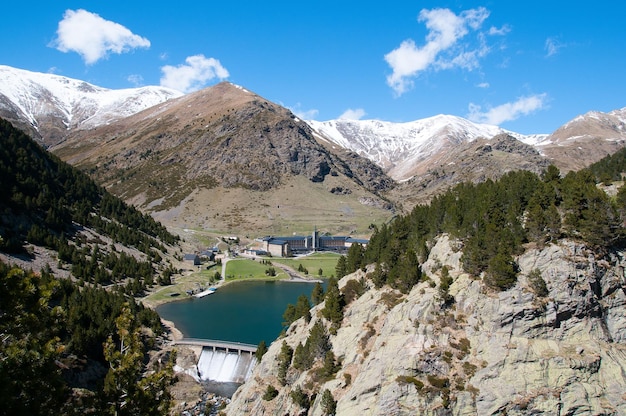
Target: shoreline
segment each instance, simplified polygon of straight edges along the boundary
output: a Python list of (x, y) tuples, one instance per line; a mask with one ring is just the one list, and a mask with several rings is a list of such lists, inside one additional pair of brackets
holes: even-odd
[(160, 318), (160, 319), (162, 323), (169, 332), (171, 341), (176, 341), (180, 340), (184, 338), (184, 334), (175, 326), (174, 322), (165, 319), (161, 317)]
[[(268, 278), (245, 278), (227, 281), (220, 281), (215, 284), (214, 287), (219, 288), (231, 284), (239, 282), (249, 282), (253, 281), (272, 282), (303, 283), (312, 283), (323, 282), (323, 279), (309, 279), (302, 277), (289, 277), (278, 279)], [(145, 297), (136, 299), (146, 307), (156, 311), (157, 307), (161, 305), (173, 302), (194, 299), (193, 294), (192, 296), (165, 298), (158, 300), (150, 300), (146, 299), (151, 295)], [(167, 320), (159, 315), (159, 318), (169, 334), (168, 338), (173, 342), (183, 339), (186, 336), (178, 329), (173, 321)]]
[[(212, 286), (218, 289), (227, 285), (239, 282), (248, 282), (253, 281), (274, 282), (303, 283), (323, 283), (324, 280), (320, 278), (288, 277), (276, 279), (274, 278), (263, 278), (254, 277), (250, 278), (242, 278), (234, 280), (229, 280), (227, 281), (221, 280), (217, 282)], [(175, 296), (156, 300), (148, 298), (157, 293), (158, 290), (150, 294), (141, 298), (136, 298), (136, 300), (142, 302), (144, 306), (154, 310), (161, 305), (173, 302), (193, 299), (195, 296)], [(164, 286), (159, 288), (160, 291), (164, 288), (178, 287), (180, 284), (172, 284), (174, 285)]]

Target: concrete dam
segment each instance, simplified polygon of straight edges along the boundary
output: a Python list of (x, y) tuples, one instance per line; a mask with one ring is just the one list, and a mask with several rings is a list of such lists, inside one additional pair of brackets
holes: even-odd
[(222, 383), (233, 383), (242, 384), (249, 378), (256, 364), (256, 346), (247, 344), (214, 340), (207, 340), (186, 338), (175, 342), (178, 344), (201, 346), (202, 350), (197, 365), (198, 373), (201, 380), (206, 381), (212, 381)]

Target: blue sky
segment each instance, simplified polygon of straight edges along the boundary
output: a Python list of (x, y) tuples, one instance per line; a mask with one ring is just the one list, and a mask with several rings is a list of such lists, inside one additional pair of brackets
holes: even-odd
[(298, 2), (221, 1), (160, 3), (152, 1), (50, 1), (32, 2), (26, 1), (3, 4), (3, 23), (0, 27), (0, 64), (38, 72), (50, 72), (114, 89), (148, 85), (163, 85), (189, 92), (226, 80), (242, 86), (288, 108), (301, 117), (320, 121), (344, 117), (404, 122), (448, 113), (526, 134), (549, 133), (575, 117), (590, 111), (609, 111), (626, 107), (626, 44), (625, 3), (603, 0), (593, 2), (571, 1), (408, 1), (394, 2), (332, 1)]

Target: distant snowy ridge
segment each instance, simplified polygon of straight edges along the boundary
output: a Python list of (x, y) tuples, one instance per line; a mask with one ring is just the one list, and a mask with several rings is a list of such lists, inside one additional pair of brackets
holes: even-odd
[(546, 139), (547, 135), (538, 135), (526, 136), (491, 125), (474, 123), (463, 118), (449, 115), (439, 115), (405, 123), (397, 123), (375, 120), (354, 120), (306, 121), (318, 133), (319, 137), (338, 146), (351, 150), (362, 156), (366, 157), (385, 169), (391, 177), (397, 180), (408, 180), (415, 172), (415, 167), (422, 161), (432, 157), (449, 147), (472, 141), (480, 137), (489, 139), (503, 133), (508, 134), (525, 143), (538, 147)]
[(0, 65), (0, 93), (7, 99), (0, 102), (0, 106), (17, 108), (21, 113), (18, 117), (30, 123), (39, 132), (42, 121), (52, 117), (61, 119), (66, 129), (81, 128), (90, 128), (123, 118), (163, 102), (183, 95), (181, 92), (163, 87), (148, 86), (144, 87), (114, 90), (99, 87), (86, 82), (53, 74), (33, 72)]

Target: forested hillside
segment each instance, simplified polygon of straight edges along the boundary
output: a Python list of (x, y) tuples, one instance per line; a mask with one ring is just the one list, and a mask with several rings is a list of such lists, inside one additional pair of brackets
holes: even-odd
[(551, 166), (540, 176), (524, 171), (509, 173), (496, 182), (490, 180), (479, 184), (462, 184), (435, 198), (430, 204), (418, 206), (408, 215), (399, 217), (389, 225), (384, 225), (375, 232), (364, 254), (363, 264), (374, 263), (378, 265), (374, 280), (379, 286), (387, 283), (405, 293), (420, 279), (416, 256), (427, 257), (430, 240), (444, 232), (463, 242), (462, 262), (465, 271), (477, 277), (484, 272), (485, 283), (497, 289), (506, 289), (515, 283), (517, 269), (512, 257), (521, 253), (525, 244), (543, 245), (564, 237), (582, 240), (601, 252), (611, 248), (623, 246), (625, 234), (622, 226), (626, 213), (626, 189), (622, 187), (614, 199), (596, 186), (599, 179), (594, 174), (594, 169), (586, 169), (561, 176), (557, 168)]
[(29, 257), (32, 245), (44, 246), (57, 252), (58, 264), (53, 266), (70, 272), (70, 278), (57, 278), (49, 267), (39, 271), (29, 271), (0, 261), (0, 414), (13, 415), (85, 414), (138, 415), (167, 414), (170, 403), (168, 389), (173, 377), (172, 360), (164, 360), (160, 367), (149, 366), (148, 358), (163, 330), (159, 316), (132, 299), (157, 280), (167, 284), (171, 267), (164, 260), (164, 256), (177, 245), (178, 239), (157, 222), (97, 186), (89, 177), (53, 156), (7, 122), (0, 119), (0, 252)]
[[(60, 264), (67, 264), (75, 278), (95, 283), (117, 283), (123, 280), (127, 285), (130, 293), (135, 295), (152, 283), (155, 272), (153, 265), (161, 261), (167, 245), (177, 244), (178, 239), (152, 218), (113, 196), (97, 185), (85, 174), (56, 158), (6, 121), (0, 119), (0, 195), (0, 252), (25, 252), (25, 243), (49, 247), (57, 251)], [(89, 245), (80, 230), (89, 229), (110, 239), (112, 243), (108, 246), (101, 241)], [(144, 254), (142, 260), (114, 249), (116, 243), (122, 246), (135, 248)]]

